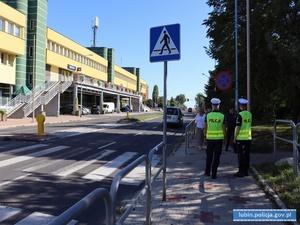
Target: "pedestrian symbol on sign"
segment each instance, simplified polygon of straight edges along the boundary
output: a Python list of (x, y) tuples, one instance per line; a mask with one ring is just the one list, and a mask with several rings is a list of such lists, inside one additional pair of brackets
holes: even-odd
[(164, 26), (164, 28), (161, 33), (152, 52), (151, 57), (160, 55), (164, 55), (168, 54), (170, 55), (175, 54), (179, 54), (179, 53), (175, 45), (166, 28)]
[(165, 30), (164, 32), (164, 36), (162, 40), (161, 39), (160, 43), (164, 42), (163, 46), (162, 46), (160, 54), (162, 54), (163, 50), (164, 52), (164, 47), (168, 47), (167, 48), (169, 52), (170, 55), (171, 51), (171, 50), (169, 46), (170, 42), (170, 38), (168, 34), (167, 35)]

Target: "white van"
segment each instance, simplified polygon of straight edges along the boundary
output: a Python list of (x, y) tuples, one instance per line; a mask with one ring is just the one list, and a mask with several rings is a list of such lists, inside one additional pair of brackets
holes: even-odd
[(115, 104), (112, 102), (103, 102), (103, 108), (102, 106), (103, 110), (103, 113), (113, 113), (115, 109)]

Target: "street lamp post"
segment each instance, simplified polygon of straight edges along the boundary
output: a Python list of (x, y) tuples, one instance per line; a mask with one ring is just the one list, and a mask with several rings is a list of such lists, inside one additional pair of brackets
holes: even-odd
[(84, 103), (82, 103), (83, 97), (83, 82), (84, 78), (83, 71), (82, 65), (83, 67), (83, 62), (84, 58), (82, 57), (87, 56), (93, 56), (93, 54), (89, 54), (82, 56), (81, 60), (80, 75), (81, 90), (80, 93), (80, 105), (79, 114), (81, 118), (82, 116), (83, 108), (82, 104)]
[(82, 88), (83, 84), (82, 86), (83, 80), (82, 71), (81, 73), (80, 79), (81, 83), (81, 90), (80, 99), (80, 103), (79, 114), (81, 118), (82, 116), (82, 110), (83, 112), (82, 105), (82, 96), (83, 98)]
[[(210, 79), (210, 77), (203, 73), (202, 74), (202, 75)], [(216, 91), (216, 87), (215, 85), (214, 91)]]

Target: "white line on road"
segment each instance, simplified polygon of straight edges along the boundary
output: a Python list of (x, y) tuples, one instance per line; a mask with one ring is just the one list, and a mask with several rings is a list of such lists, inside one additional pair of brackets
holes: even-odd
[(119, 156), (113, 160), (95, 170), (88, 174), (83, 177), (84, 179), (88, 179), (93, 180), (100, 181), (104, 179), (108, 176), (114, 172), (120, 167), (132, 158), (138, 153), (134, 152), (125, 152), (125, 153)]
[(10, 165), (15, 164), (19, 162), (25, 161), (30, 159), (38, 157), (52, 153), (68, 148), (70, 147), (66, 146), (57, 146), (52, 148), (51, 148), (41, 151), (29, 154), (25, 156), (14, 157), (14, 158), (9, 159), (1, 161), (0, 166), (0, 168)]

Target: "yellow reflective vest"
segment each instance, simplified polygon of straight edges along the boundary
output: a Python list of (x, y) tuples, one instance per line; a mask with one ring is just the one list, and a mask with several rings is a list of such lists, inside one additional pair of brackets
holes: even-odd
[(241, 115), (242, 119), (242, 124), (240, 128), (240, 131), (236, 139), (239, 140), (251, 140), (252, 138), (251, 126), (252, 124), (252, 114), (248, 111), (243, 111), (239, 113)]
[(223, 114), (219, 112), (211, 112), (207, 114), (207, 120), (206, 118), (207, 125), (206, 138), (210, 140), (220, 140), (224, 139), (223, 126), (224, 118), (224, 114)]

